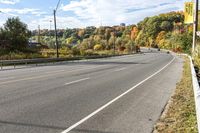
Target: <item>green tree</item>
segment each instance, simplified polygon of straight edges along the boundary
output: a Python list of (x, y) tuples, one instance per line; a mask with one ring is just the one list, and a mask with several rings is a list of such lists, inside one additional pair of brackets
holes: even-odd
[(118, 37), (116, 40), (115, 45), (116, 43), (116, 48), (120, 49), (123, 44), (123, 42), (122, 38)]
[(9, 18), (4, 25), (4, 26), (5, 27), (1, 28), (0, 33), (0, 39), (6, 40), (9, 44), (9, 49), (13, 51), (23, 51), (27, 48), (28, 44), (28, 41), (31, 35), (31, 32), (27, 29), (27, 25), (25, 23), (21, 22), (19, 18), (17, 17), (15, 18)]
[(116, 40), (114, 36), (111, 36), (108, 42), (108, 46), (107, 44), (106, 50), (108, 50), (113, 49), (114, 43), (115, 45), (115, 40)]
[(163, 21), (160, 26), (161, 29), (165, 31), (171, 31), (173, 28), (173, 23), (172, 23), (168, 21)]
[(132, 52), (134, 46), (134, 42), (130, 40), (129, 39), (128, 43), (125, 44), (126, 50), (128, 53)]

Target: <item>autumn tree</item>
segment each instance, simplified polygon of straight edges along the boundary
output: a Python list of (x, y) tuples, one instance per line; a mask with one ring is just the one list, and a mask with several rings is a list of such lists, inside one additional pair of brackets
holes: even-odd
[(164, 39), (165, 39), (166, 32), (165, 31), (161, 31), (156, 38), (156, 41), (155, 41), (158, 46), (160, 46), (160, 41)]
[(133, 40), (133, 42), (136, 38), (138, 34), (138, 28), (135, 26), (134, 26), (131, 31), (131, 40)]

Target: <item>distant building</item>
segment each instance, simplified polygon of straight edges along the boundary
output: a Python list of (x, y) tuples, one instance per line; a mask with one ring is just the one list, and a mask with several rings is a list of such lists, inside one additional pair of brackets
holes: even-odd
[(125, 23), (121, 23), (120, 26), (126, 26), (126, 24)]
[(40, 45), (42, 44), (35, 41), (36, 40), (29, 39), (28, 44), (29, 47), (34, 48), (42, 46)]

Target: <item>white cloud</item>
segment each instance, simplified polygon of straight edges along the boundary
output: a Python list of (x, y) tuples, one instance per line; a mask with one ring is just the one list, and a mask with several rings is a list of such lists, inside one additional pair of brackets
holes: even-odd
[[(187, 0), (155, 0), (151, 1), (147, 0), (71, 0), (68, 4), (62, 5), (57, 14), (57, 24), (58, 28), (65, 28), (67, 27), (71, 28), (76, 27), (97, 26), (101, 25), (117, 25), (121, 23), (131, 24), (135, 24), (141, 20), (145, 17), (176, 10), (182, 10), (184, 5), (182, 4)], [(22, 17), (25, 23), (27, 23), (30, 29), (36, 29), (40, 24), (42, 29), (44, 28), (48, 29), (50, 26), (50, 20), (53, 20), (53, 15), (51, 11), (51, 13), (47, 13), (47, 11), (43, 11), (39, 9), (29, 8), (0, 8), (0, 10), (6, 14), (2, 17), (18, 16)], [(13, 4), (21, 0), (0, 0), (0, 4), (1, 3)], [(6, 21), (1, 17), (0, 24)], [(48, 10), (52, 9), (53, 7), (49, 6)], [(53, 21), (51, 27), (53, 30)], [(64, 13), (67, 16), (63, 16)], [(52, 14), (51, 16), (48, 15)]]
[[(84, 27), (87, 25), (83, 25), (80, 20), (77, 19), (73, 17), (65, 17), (57, 16), (57, 28), (60, 29), (66, 29), (66, 27), (75, 28), (80, 27)], [(29, 25), (29, 29), (37, 29), (38, 25), (40, 25), (40, 28), (43, 29), (50, 29), (50, 25), (51, 25), (51, 29), (54, 29), (54, 20), (53, 16), (46, 16), (37, 20), (30, 21), (28, 27)]]
[(4, 12), (3, 13), (20, 15), (31, 14), (37, 16), (43, 15), (47, 13), (43, 11), (38, 10), (40, 9), (26, 8), (19, 9), (7, 8), (3, 8), (1, 9), (0, 7), (0, 11)]
[(135, 1), (137, 0), (125, 0), (127, 1), (121, 0), (84, 0), (76, 1), (78, 0), (74, 0), (69, 3), (69, 4), (61, 6), (61, 9), (66, 12), (71, 11), (74, 13), (79, 20), (87, 20), (85, 25), (99, 25), (101, 19), (103, 23), (103, 25), (113, 25), (118, 24), (122, 22), (129, 23), (129, 24), (136, 23), (140, 20), (147, 16), (157, 14), (174, 10), (182, 10), (184, 1), (182, 0), (164, 0), (166, 1), (160, 0), (155, 0), (150, 2), (149, 0)]
[(9, 4), (13, 5), (21, 1), (19, 0), (0, 0), (0, 3), (5, 4)]

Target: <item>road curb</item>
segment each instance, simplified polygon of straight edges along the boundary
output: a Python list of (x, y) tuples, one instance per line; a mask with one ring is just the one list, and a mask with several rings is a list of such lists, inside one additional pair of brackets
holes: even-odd
[(195, 105), (196, 113), (197, 122), (198, 128), (198, 132), (200, 133), (200, 88), (197, 78), (196, 73), (194, 67), (193, 61), (191, 56), (187, 54), (180, 54), (178, 55), (183, 55), (188, 57), (190, 60), (191, 73), (192, 77), (192, 83), (194, 94)]
[(200, 89), (196, 74), (194, 67), (194, 66), (191, 56), (188, 56), (190, 60), (191, 71), (192, 77), (193, 88), (194, 92), (195, 102), (196, 110), (197, 120), (198, 128), (198, 132), (200, 132)]

